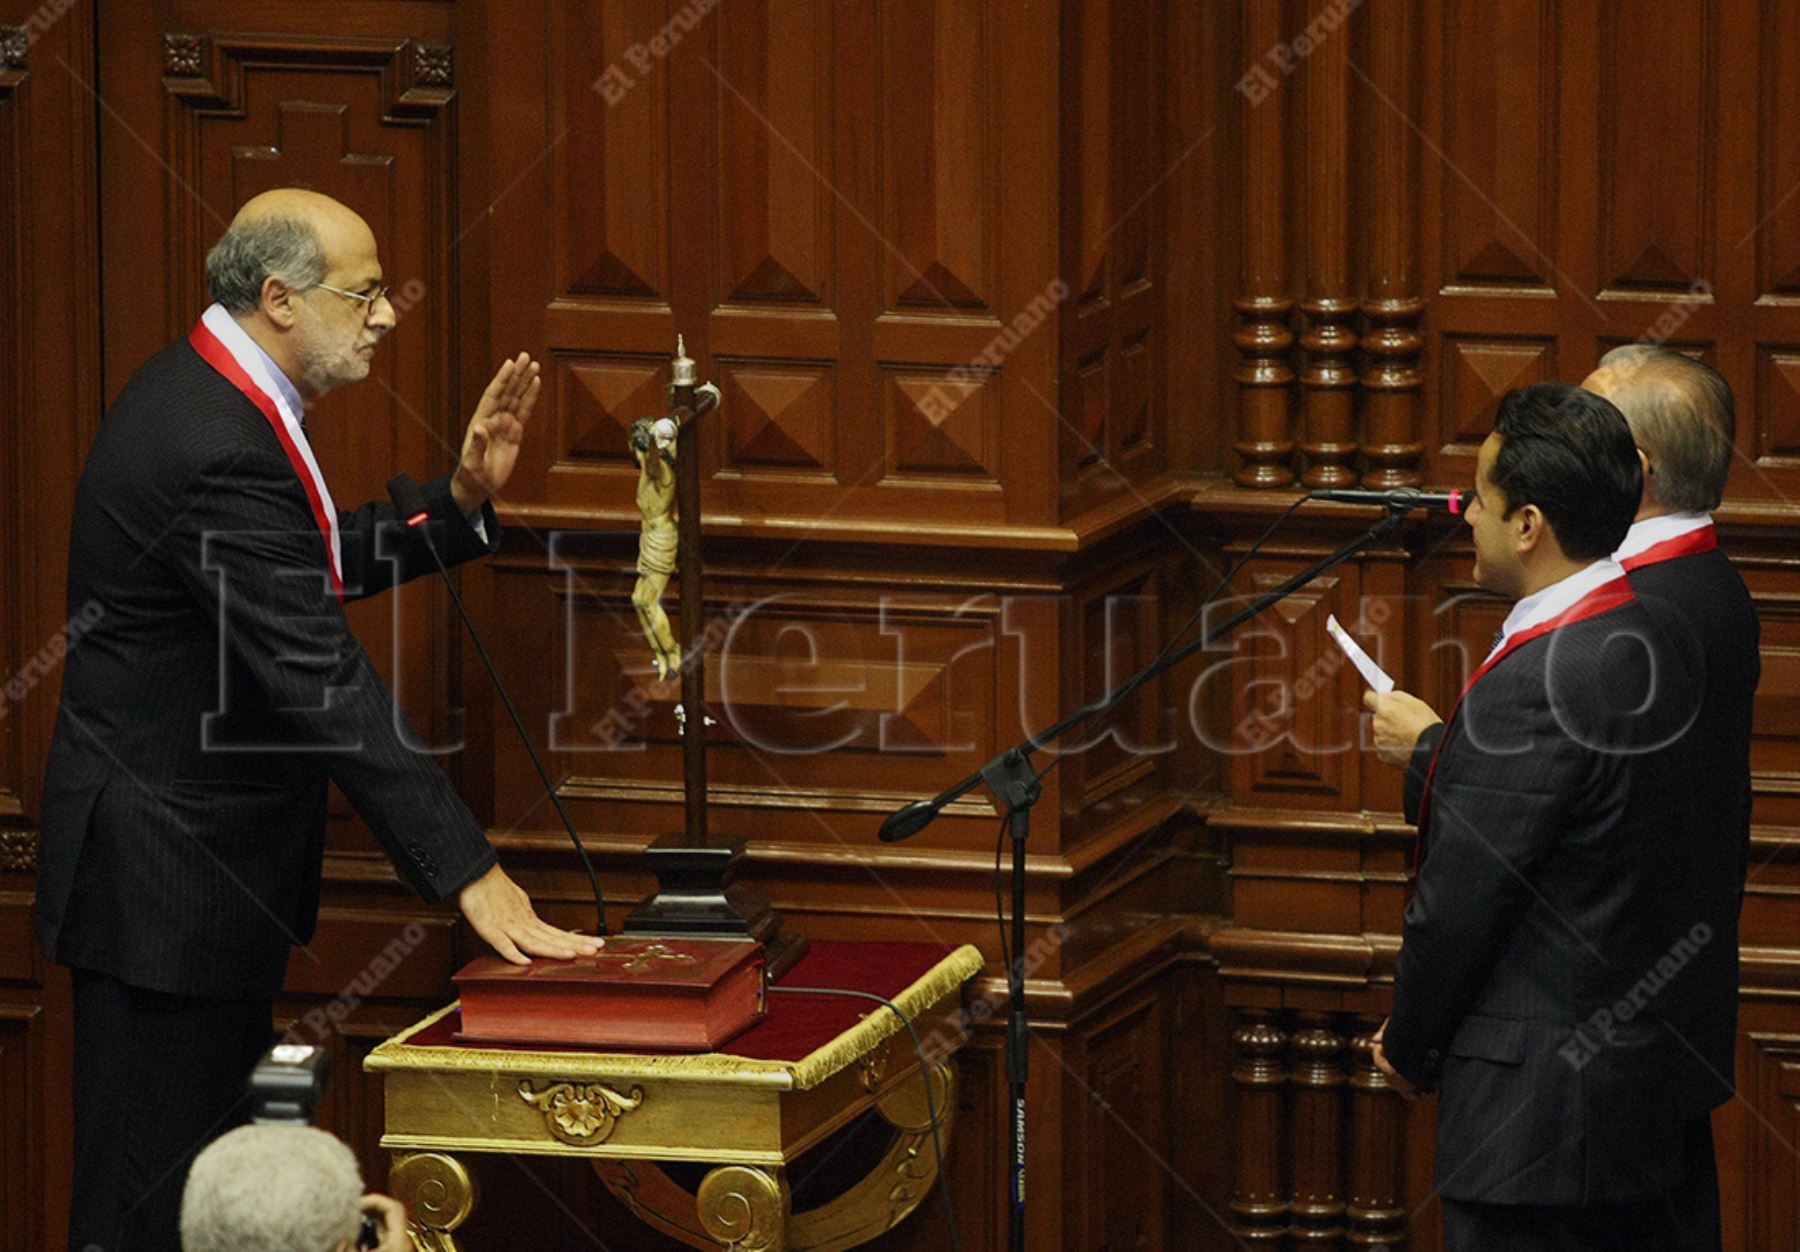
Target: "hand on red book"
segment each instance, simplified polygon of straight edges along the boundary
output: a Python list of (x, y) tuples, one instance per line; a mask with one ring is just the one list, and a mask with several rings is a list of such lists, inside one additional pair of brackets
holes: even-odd
[(498, 864), (461, 890), (458, 905), (476, 933), (510, 963), (528, 964), (532, 956), (566, 959), (597, 954), (605, 941), (553, 927), (538, 917), (526, 892), (510, 879)]

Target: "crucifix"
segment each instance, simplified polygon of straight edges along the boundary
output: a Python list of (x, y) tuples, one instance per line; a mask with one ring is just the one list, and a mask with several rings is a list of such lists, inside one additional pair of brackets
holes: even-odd
[[(709, 727), (717, 723), (706, 714), (701, 540), (701, 416), (719, 407), (721, 394), (715, 383), (698, 384), (696, 363), (686, 355), (684, 339), (679, 335), (662, 417), (633, 423), (631, 448), (639, 469), (638, 504), (641, 517), (638, 575), (632, 601), (662, 682), (676, 669), (680, 671), (680, 701), (675, 710), (681, 730), (685, 818), (683, 831), (656, 839), (644, 852), (660, 884), (657, 894), (626, 917), (625, 935), (690, 938), (749, 939), (765, 944), (770, 975), (775, 977), (805, 953), (805, 940), (780, 930), (780, 919), (762, 899), (734, 880), (744, 851), (743, 840), (717, 840), (708, 829), (706, 753)], [(676, 579), (678, 609), (673, 630), (661, 600), (672, 576)]]

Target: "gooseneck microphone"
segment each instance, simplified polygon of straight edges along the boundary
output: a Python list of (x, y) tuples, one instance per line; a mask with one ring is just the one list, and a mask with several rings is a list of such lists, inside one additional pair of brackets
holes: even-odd
[(1474, 494), (1472, 490), (1453, 492), (1427, 492), (1412, 488), (1398, 488), (1389, 490), (1345, 489), (1327, 489), (1310, 492), (1309, 499), (1352, 504), (1376, 505), (1399, 511), (1422, 509), (1447, 512), (1457, 516), (1465, 511)]
[(603, 895), (596, 872), (547, 771), (527, 732), (496, 666), (484, 644), (433, 540), (428, 526), (429, 510), (419, 484), (403, 472), (388, 483), (388, 489), (405, 525), (421, 536), (478, 651), (549, 796), (579, 856), (591, 884), (597, 912), (597, 935), (608, 935)]

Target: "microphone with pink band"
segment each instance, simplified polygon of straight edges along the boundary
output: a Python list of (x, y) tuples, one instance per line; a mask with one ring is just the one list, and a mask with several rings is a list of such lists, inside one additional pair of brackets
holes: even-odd
[(1446, 512), (1456, 516), (1464, 513), (1475, 494), (1473, 490), (1450, 492), (1421, 491), (1415, 488), (1398, 488), (1389, 490), (1343, 489), (1328, 489), (1310, 492), (1309, 499), (1343, 503), (1381, 506), (1397, 512), (1419, 509)]

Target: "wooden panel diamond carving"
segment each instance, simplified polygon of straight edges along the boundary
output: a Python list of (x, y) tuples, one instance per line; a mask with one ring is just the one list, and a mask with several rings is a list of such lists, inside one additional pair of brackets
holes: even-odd
[(883, 6), (881, 103), (884, 234), (893, 245), (883, 251), (887, 307), (982, 308), (993, 304), (996, 209), (1000, 183), (993, 117), (999, 85), (990, 0), (893, 0)]
[(883, 404), (887, 438), (887, 478), (926, 476), (974, 477), (992, 480), (998, 477), (998, 421), (994, 373), (982, 373), (979, 382), (952, 380), (944, 372), (889, 370), (883, 382)]
[(720, 361), (724, 402), (721, 410), (725, 433), (724, 468), (749, 471), (760, 468), (828, 474), (834, 463), (835, 426), (833, 374), (828, 366), (770, 365)]
[(1608, 0), (1602, 18), (1599, 205), (1600, 241), (1599, 273), (1602, 287), (1685, 288), (1710, 271), (1712, 212), (1717, 123), (1714, 75), (1717, 59), (1709, 45), (1709, 32), (1717, 29), (1716, 4), (1710, 0), (1672, 6), (1650, 23), (1639, 6)]
[(593, 459), (633, 465), (626, 437), (630, 425), (639, 418), (661, 413), (666, 363), (648, 359), (559, 352), (554, 355), (553, 380), (554, 408), (558, 430), (556, 445), (559, 464)]
[(1454, 0), (1445, 8), (1444, 143), (1447, 159), (1440, 164), (1444, 206), (1444, 283), (1550, 284), (1549, 258), (1554, 254), (1557, 210), (1558, 77), (1555, 50), (1560, 36), (1558, 0), (1523, 0), (1498, 6), (1481, 0)]
[(665, 297), (668, 283), (668, 180), (666, 166), (669, 143), (667, 59), (643, 56), (643, 68), (627, 54), (661, 29), (668, 18), (663, 0), (618, 0), (602, 5), (560, 3), (553, 6), (556, 35), (553, 54), (561, 60), (553, 111), (559, 142), (550, 158), (556, 163), (556, 201), (549, 214), (556, 250), (556, 289), (578, 296)]
[(719, 72), (717, 86), (720, 133), (720, 203), (732, 206), (719, 229), (719, 275), (730, 300), (819, 302), (827, 297), (832, 264), (833, 181), (831, 99), (833, 8), (823, 0), (754, 0), (722, 6), (718, 13)]
[(1446, 450), (1459, 446), (1472, 454), (1490, 431), (1501, 397), (1511, 389), (1551, 379), (1555, 373), (1555, 343), (1548, 338), (1469, 338), (1445, 336), (1441, 361), (1442, 397), (1439, 415), (1439, 446)]

